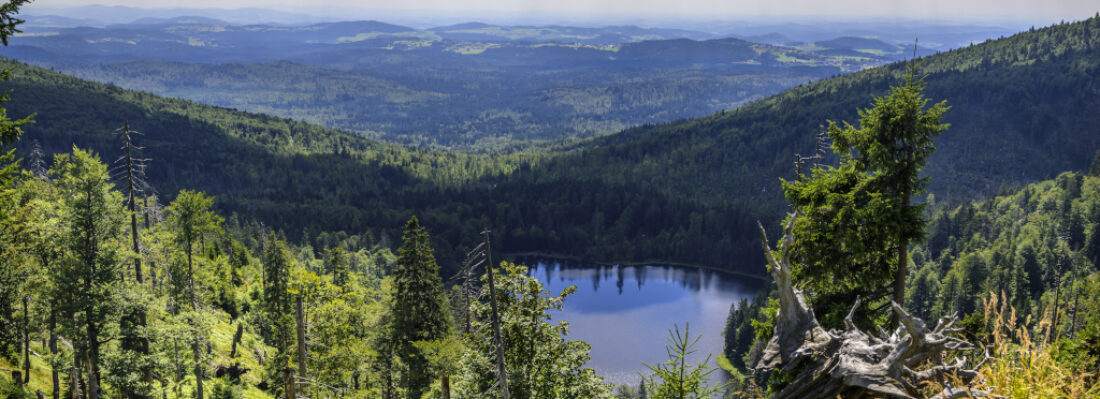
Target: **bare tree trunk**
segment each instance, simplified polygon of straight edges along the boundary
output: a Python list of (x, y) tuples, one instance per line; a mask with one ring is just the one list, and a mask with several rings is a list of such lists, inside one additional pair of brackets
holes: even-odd
[[(907, 250), (908, 241), (907, 238), (899, 235), (898, 239), (897, 258), (897, 267), (895, 271), (893, 286), (893, 301), (904, 308), (905, 298), (905, 289), (908, 263)], [(901, 206), (902, 210), (908, 209), (910, 204), (910, 195), (907, 191), (902, 193)], [(893, 322), (892, 324), (895, 329), (900, 325), (900, 320), (896, 314), (892, 318)]]
[(500, 319), (495, 288), (493, 268), (491, 257), (491, 251), (489, 235), (489, 230), (485, 229), (482, 233), (484, 238), (486, 264), (490, 291), (490, 301), (491, 305), (494, 340), (496, 347), (499, 384), (502, 399), (510, 399), (510, 394), (507, 379), (507, 372), (504, 357), (504, 351), (503, 342), (500, 329)]
[(284, 368), (284, 373), (285, 393), (287, 399), (293, 399), (297, 398), (295, 387), (295, 378), (294, 374), (293, 369), (289, 367)]
[(88, 372), (87, 381), (87, 397), (90, 399), (99, 399), (99, 371), (98, 367), (99, 353), (99, 329), (94, 320), (94, 310), (90, 306), (85, 310), (86, 343), (87, 347), (85, 351), (85, 361)]
[(199, 340), (197, 336), (194, 339), (192, 346), (192, 351), (195, 364), (194, 369), (194, 373), (196, 380), (196, 389), (195, 394), (197, 399), (204, 399), (203, 369), (201, 359), (201, 353)]
[[(142, 160), (133, 158), (133, 151), (135, 147), (132, 141), (132, 133), (126, 120), (120, 135), (124, 138), (124, 149), (125, 153), (123, 158), (127, 180), (127, 206), (130, 218), (131, 236), (131, 247), (135, 255), (133, 262), (135, 279), (139, 286), (143, 286), (144, 280), (142, 268), (142, 260), (136, 208), (137, 193), (140, 189), (138, 185), (138, 176), (143, 168)], [(138, 330), (143, 332), (124, 339), (123, 349), (134, 351), (144, 357), (149, 354), (149, 342), (143, 334), (147, 323), (147, 316), (144, 308), (137, 308), (134, 315), (138, 325)], [(152, 381), (153, 375), (151, 367), (146, 364), (142, 364), (141, 371), (142, 381), (147, 383)], [(127, 395), (143, 396), (130, 391)]]
[(23, 361), (24, 369), (23, 383), (25, 384), (30, 382), (30, 372), (31, 366), (30, 357), (30, 343), (29, 320), (29, 301), (30, 297), (25, 295), (23, 298), (23, 332), (22, 336), (23, 340)]
[(393, 380), (393, 368), (392, 353), (388, 349), (386, 352), (387, 359), (386, 362), (386, 385), (385, 389), (386, 395), (386, 399), (393, 399), (395, 396)]
[[(143, 196), (143, 221), (144, 227), (147, 231), (151, 228), (150, 215), (150, 210), (148, 200), (148, 196)], [(149, 271), (152, 285), (155, 290), (158, 286), (158, 280), (154, 263), (151, 260), (149, 266)], [(156, 205), (154, 202), (154, 208)]]
[(85, 353), (85, 361), (87, 369), (87, 397), (90, 399), (97, 399), (101, 396), (99, 396), (98, 374), (96, 362), (91, 349), (88, 349)]
[[(132, 249), (135, 254), (140, 254), (139, 238), (137, 226), (136, 201), (136, 189), (135, 161), (132, 155), (132, 149), (131, 132), (128, 125), (128, 121), (125, 121), (122, 133), (124, 140), (124, 159), (127, 176), (128, 196), (127, 201), (127, 205), (130, 215)], [(138, 283), (143, 283), (141, 260), (141, 256), (135, 256), (134, 260), (135, 278)]]
[(443, 374), (441, 377), (441, 399), (450, 399), (450, 380), (448, 374)]
[(70, 370), (69, 374), (70, 378), (70, 382), (69, 386), (70, 390), (70, 397), (73, 399), (81, 399), (84, 397), (81, 389), (82, 384), (80, 371), (81, 367), (78, 358), (74, 353), (74, 366)]
[(1052, 321), (1051, 332), (1053, 335), (1055, 341), (1060, 335), (1058, 329), (1059, 322), (1060, 300), (1061, 298), (1060, 293), (1062, 282), (1062, 277), (1061, 273), (1062, 269), (1061, 261), (1057, 262), (1055, 281), (1056, 289), (1054, 307), (1054, 312)]
[(1069, 336), (1071, 339), (1075, 337), (1075, 333), (1077, 328), (1078, 300), (1080, 294), (1080, 290), (1077, 286), (1077, 268), (1078, 262), (1071, 260), (1073, 263), (1073, 270), (1071, 282), (1071, 287), (1074, 289), (1072, 311), (1071, 324), (1069, 332)]
[[(58, 351), (57, 346), (56, 323), (56, 312), (52, 308), (51, 311), (49, 321), (49, 342), (48, 344), (51, 355), (57, 356)], [(52, 394), (52, 399), (60, 399), (60, 389), (59, 372), (55, 367), (51, 366)]]
[(296, 307), (296, 319), (297, 347), (299, 367), (299, 373), (302, 378), (308, 377), (307, 366), (307, 349), (306, 342), (305, 319), (302, 298), (300, 294), (296, 296), (295, 309)]

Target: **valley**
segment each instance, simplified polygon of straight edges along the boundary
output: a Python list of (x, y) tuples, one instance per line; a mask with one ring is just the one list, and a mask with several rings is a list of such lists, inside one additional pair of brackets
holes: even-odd
[[(890, 23), (810, 26), (759, 22), (749, 32), (714, 22), (669, 26), (460, 23), (409, 26), (375, 21), (225, 22), (242, 13), (213, 9), (104, 22), (96, 18), (141, 10), (88, 7), (86, 16), (34, 15), (0, 52), (4, 75), (0, 139), (0, 320), (13, 327), (0, 332), (0, 393), (6, 396), (218, 398), (342, 397), (429, 398), (783, 398), (814, 389), (834, 395), (947, 396), (957, 386), (1003, 397), (1094, 397), (1100, 390), (1093, 371), (1100, 353), (1100, 271), (1100, 134), (1100, 15), (960, 45), (997, 30), (975, 24), (898, 26), (931, 35), (928, 43), (881, 31)], [(854, 363), (924, 356), (904, 351), (879, 357), (890, 344), (958, 356), (951, 384), (927, 361), (906, 364), (878, 386), (813, 370), (836, 365), (835, 350), (858, 340), (879, 343)], [(788, 329), (800, 310), (811, 337), (795, 336), (802, 348), (829, 341), (812, 361), (790, 355)], [(950, 335), (950, 346), (922, 339)]]

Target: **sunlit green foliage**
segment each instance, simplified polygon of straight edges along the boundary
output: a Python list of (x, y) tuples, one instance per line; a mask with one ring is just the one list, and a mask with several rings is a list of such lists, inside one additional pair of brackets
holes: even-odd
[(709, 398), (723, 389), (723, 384), (710, 384), (710, 374), (717, 370), (708, 365), (710, 361), (710, 355), (696, 364), (691, 364), (687, 357), (697, 352), (693, 348), (702, 335), (692, 338), (689, 326), (685, 325), (685, 329), (682, 334), (676, 325), (669, 331), (668, 342), (665, 346), (669, 359), (665, 362), (654, 365), (646, 365), (654, 373), (644, 378), (647, 394), (653, 399), (690, 399)]
[(393, 297), (390, 310), (392, 339), (396, 346), (396, 354), (408, 369), (402, 375), (407, 397), (411, 399), (419, 398), (432, 382), (430, 362), (413, 344), (418, 341), (435, 341), (446, 337), (451, 331), (453, 325), (447, 300), (428, 234), (414, 215), (406, 224), (401, 246), (393, 273)]
[[(544, 289), (537, 279), (527, 275), (527, 267), (502, 261), (496, 285), (501, 321), (501, 329), (508, 375), (509, 392), (512, 398), (521, 399), (546, 398), (555, 399), (578, 398), (605, 398), (611, 395), (611, 386), (603, 383), (603, 379), (592, 369), (583, 367), (589, 359), (589, 345), (582, 341), (567, 340), (568, 322), (551, 323), (551, 310), (560, 310), (565, 299), (577, 290), (575, 286), (568, 287), (557, 296)], [(499, 391), (495, 389), (497, 365), (490, 324), (490, 307), (488, 303), (474, 303), (472, 311), (476, 317), (473, 323), (473, 334), (466, 338), (466, 351), (461, 362), (461, 370), (455, 378), (455, 398), (499, 398)], [(484, 283), (482, 295), (489, 296), (488, 285)]]
[(912, 64), (902, 83), (892, 88), (887, 96), (875, 99), (873, 107), (859, 110), (859, 129), (845, 122), (843, 127), (830, 120), (828, 131), (833, 150), (839, 155), (840, 165), (836, 167), (814, 165), (811, 176), (799, 176), (796, 180), (783, 183), (784, 193), (801, 216), (795, 224), (795, 276), (807, 285), (815, 312), (826, 326), (839, 327), (854, 297), (858, 296), (873, 304), (891, 296), (892, 301), (904, 304), (908, 243), (922, 237), (926, 222), (923, 216), (924, 204), (910, 205), (911, 197), (922, 193), (929, 179), (919, 175), (935, 148), (931, 142), (948, 126), (940, 121), (947, 108), (944, 101), (928, 107), (929, 100), (923, 96), (924, 82), (916, 75), (918, 65)]

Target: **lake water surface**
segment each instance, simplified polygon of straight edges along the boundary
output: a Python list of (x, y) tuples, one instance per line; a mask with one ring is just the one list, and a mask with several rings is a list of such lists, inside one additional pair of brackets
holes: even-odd
[[(678, 324), (682, 332), (686, 324), (690, 326), (692, 337), (703, 335), (696, 345), (697, 355), (691, 358), (695, 363), (711, 354), (711, 366), (717, 367), (715, 361), (722, 350), (722, 331), (731, 305), (745, 298), (753, 297), (762, 284), (761, 280), (697, 268), (666, 266), (614, 266), (585, 264), (541, 258), (525, 258), (516, 260), (531, 267), (530, 273), (555, 295), (569, 285), (577, 285), (578, 291), (565, 300), (563, 312), (552, 312), (553, 320), (565, 320), (571, 325), (567, 339), (586, 341), (591, 344), (591, 361), (587, 364), (612, 383), (634, 385), (640, 381), (639, 373), (649, 374), (644, 364), (654, 365), (668, 359), (665, 349), (669, 329)], [(720, 371), (711, 375), (717, 377)]]

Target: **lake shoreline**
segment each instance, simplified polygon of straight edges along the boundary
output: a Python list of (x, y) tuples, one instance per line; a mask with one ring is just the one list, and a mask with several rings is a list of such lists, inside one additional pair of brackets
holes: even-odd
[(725, 274), (735, 276), (752, 278), (764, 283), (771, 282), (770, 276), (765, 275), (759, 275), (748, 273), (728, 270), (712, 266), (679, 262), (656, 260), (634, 261), (604, 261), (587, 259), (583, 257), (542, 252), (533, 251), (530, 252), (504, 253), (500, 255), (505, 258), (532, 257), (583, 262), (606, 266), (670, 266), (696, 268)]
[[(525, 261), (530, 267), (528, 275), (539, 280), (545, 290), (553, 293), (572, 285), (576, 289), (552, 318), (569, 323), (568, 339), (590, 343), (589, 361), (585, 366), (593, 369), (609, 383), (635, 386), (641, 377), (651, 372), (644, 366), (668, 361), (666, 347), (669, 331), (677, 327), (696, 341), (689, 361), (693, 363), (703, 361), (710, 355), (709, 364), (717, 369), (722, 367), (717, 360), (724, 350), (724, 330), (730, 309), (742, 301), (754, 299), (762, 287), (758, 280), (693, 265), (630, 262), (634, 265), (588, 263), (580, 264), (577, 257), (557, 258), (528, 254), (509, 254), (508, 258)], [(728, 376), (719, 373), (712, 382), (721, 383)]]

